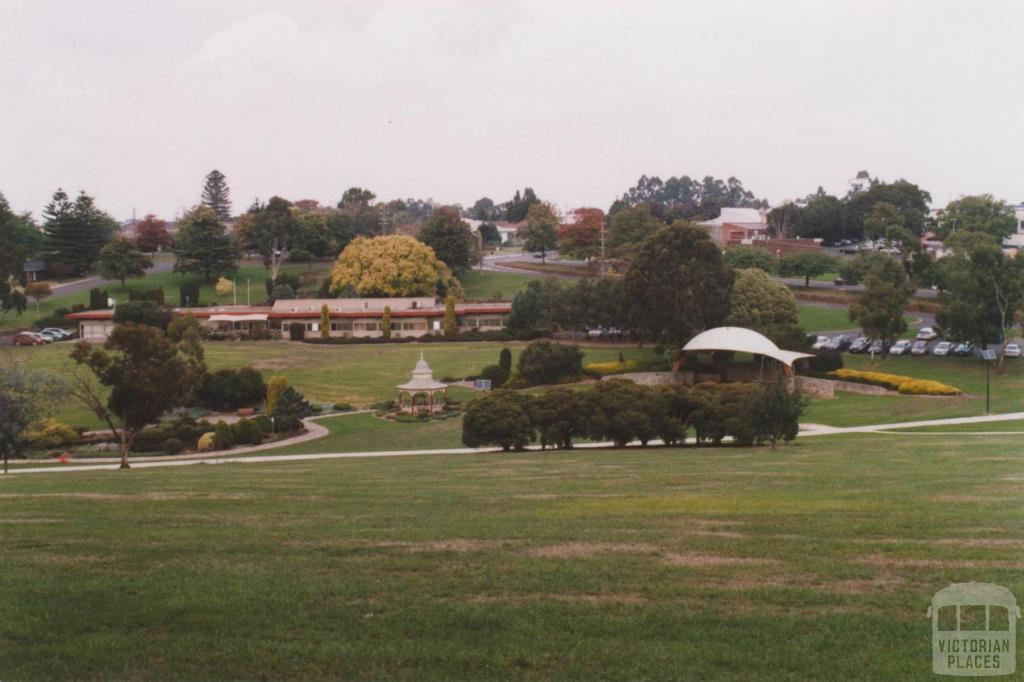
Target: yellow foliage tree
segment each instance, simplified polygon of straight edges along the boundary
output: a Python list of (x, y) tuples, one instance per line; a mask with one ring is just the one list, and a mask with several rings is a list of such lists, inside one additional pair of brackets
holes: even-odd
[(220, 277), (215, 286), (215, 290), (217, 294), (222, 296), (230, 294), (234, 291), (234, 285), (233, 281), (224, 277)]
[(445, 337), (456, 337), (458, 330), (455, 309), (455, 301), (454, 297), (450, 296), (445, 299), (445, 313), (443, 323), (443, 332)]
[(438, 259), (430, 247), (411, 237), (393, 235), (373, 238), (357, 237), (340, 253), (335, 263), (331, 278), (332, 292), (336, 295), (352, 290), (357, 296), (374, 297), (430, 296), (454, 296), (458, 299), (462, 298), (461, 286), (448, 267)]
[(274, 375), (269, 381), (267, 385), (266, 409), (267, 415), (272, 415), (277, 404), (278, 400), (288, 386), (288, 382), (286, 376), (280, 375)]

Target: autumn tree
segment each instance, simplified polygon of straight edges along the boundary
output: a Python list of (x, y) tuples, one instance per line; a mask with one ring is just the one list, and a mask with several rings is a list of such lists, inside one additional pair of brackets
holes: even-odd
[[(138, 433), (170, 409), (180, 405), (193, 389), (190, 383), (195, 378), (175, 344), (159, 329), (127, 323), (115, 327), (101, 349), (79, 341), (70, 356), (76, 365), (67, 368), (68, 392), (107, 425), (113, 434), (120, 437), (121, 468), (128, 468), (128, 454)], [(104, 397), (105, 392), (97, 383), (109, 390), (109, 397)]]
[(99, 273), (103, 278), (120, 280), (123, 289), (127, 278), (140, 278), (144, 276), (147, 269), (153, 266), (152, 260), (140, 251), (132, 241), (124, 238), (117, 238), (109, 243), (101, 250), (96, 264)]
[(468, 224), (451, 208), (444, 207), (435, 211), (422, 226), (418, 236), (420, 241), (432, 248), (438, 259), (445, 263), (454, 273), (468, 269), (474, 260), (475, 240)]
[(540, 252), (542, 256), (542, 262), (546, 260), (546, 251), (556, 248), (557, 232), (559, 221), (554, 209), (549, 203), (538, 202), (531, 205), (528, 212), (525, 226), (518, 231), (524, 242), (524, 248), (529, 251)]
[(682, 343), (700, 331), (721, 325), (729, 313), (729, 295), (733, 282), (733, 272), (723, 263), (721, 251), (702, 227), (683, 221), (676, 221), (673, 225), (664, 227), (641, 245), (624, 277), (624, 298), (634, 333), (642, 338), (673, 344)]
[(338, 256), (331, 275), (331, 289), (335, 296), (345, 291), (348, 295), (372, 297), (433, 296), (462, 298), (461, 286), (448, 267), (438, 259), (430, 247), (411, 237), (393, 235), (373, 238), (357, 237)]
[(561, 225), (558, 230), (557, 246), (560, 254), (589, 261), (601, 254), (601, 241), (605, 218), (604, 212), (596, 208), (576, 208), (572, 214), (573, 218), (572, 222)]
[(231, 209), (230, 190), (225, 176), (219, 170), (215, 169), (206, 175), (201, 196), (201, 204), (213, 210), (221, 222), (229, 221), (231, 217)]
[(144, 219), (135, 225), (135, 237), (136, 245), (140, 251), (154, 253), (172, 244), (172, 239), (166, 228), (166, 222), (158, 218), (153, 214), (147, 214)]
[(176, 259), (173, 272), (193, 272), (200, 273), (206, 281), (211, 281), (215, 275), (236, 272), (239, 255), (238, 249), (227, 234), (224, 226), (213, 209), (203, 206), (194, 209), (181, 218), (174, 245)]

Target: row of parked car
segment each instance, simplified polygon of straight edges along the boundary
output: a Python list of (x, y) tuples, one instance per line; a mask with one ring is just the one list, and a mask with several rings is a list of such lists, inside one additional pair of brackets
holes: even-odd
[(46, 328), (38, 332), (24, 331), (17, 334), (13, 337), (13, 344), (21, 346), (30, 346), (43, 345), (59, 341), (67, 340), (75, 337), (76, 333), (58, 328)]
[[(817, 336), (812, 346), (812, 350), (835, 350), (853, 353), (865, 353), (880, 354), (887, 351), (890, 355), (923, 355), (950, 356), (967, 357), (975, 354), (976, 349), (970, 341), (956, 343), (944, 340), (935, 341), (938, 337), (937, 331), (929, 327), (921, 328), (914, 340), (902, 339), (890, 345), (883, 342), (863, 336), (855, 338), (845, 335), (832, 337)], [(1013, 358), (1021, 357), (1024, 351), (1019, 343), (1008, 343), (1003, 350), (1005, 356)]]

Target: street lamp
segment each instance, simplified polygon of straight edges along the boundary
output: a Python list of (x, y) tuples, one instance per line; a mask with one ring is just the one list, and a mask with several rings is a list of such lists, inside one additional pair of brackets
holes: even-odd
[(987, 349), (980, 350), (980, 356), (986, 367), (986, 416), (990, 411), (990, 368), (997, 358), (996, 354), (993, 350)]

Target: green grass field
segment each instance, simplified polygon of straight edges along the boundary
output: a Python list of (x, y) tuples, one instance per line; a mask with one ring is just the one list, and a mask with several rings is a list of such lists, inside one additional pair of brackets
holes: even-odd
[(524, 273), (490, 272), (469, 271), (461, 273), (459, 277), (464, 289), (465, 297), (470, 300), (499, 300), (510, 301), (531, 281), (539, 278), (539, 275)]
[(893, 430), (902, 433), (944, 433), (985, 434), (1006, 432), (1007, 433), (1024, 433), (1024, 420), (1009, 420), (1003, 421), (963, 424), (950, 424), (934, 426), (925, 426), (895, 429)]
[(798, 303), (797, 307), (798, 319), (799, 324), (806, 332), (811, 333), (849, 330), (857, 328), (857, 324), (849, 320), (847, 309), (839, 307), (828, 307), (803, 303)]
[(356, 414), (352, 415), (324, 418), (318, 422), (328, 429), (328, 436), (308, 442), (264, 451), (259, 454), (298, 454), (344, 452), (362, 452), (396, 450), (419, 450), (461, 448), (462, 417), (422, 423), (402, 423), (375, 417), (371, 414)]
[(1024, 595), (1024, 506), (1012, 503), (1023, 492), (1024, 460), (1017, 436), (972, 440), (969, 450), (947, 437), (869, 435), (807, 439), (779, 449), (707, 449), (550, 452), (208, 466), (0, 477), (0, 526), (5, 555), (0, 594), (0, 678), (13, 680), (432, 679), (923, 679), (930, 676), (929, 597), (953, 581), (993, 582)]

